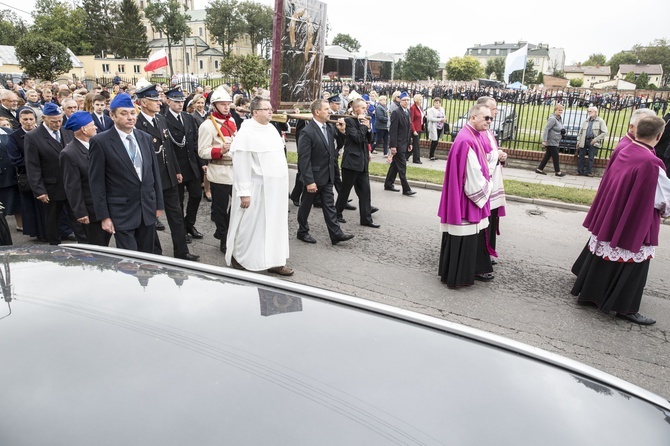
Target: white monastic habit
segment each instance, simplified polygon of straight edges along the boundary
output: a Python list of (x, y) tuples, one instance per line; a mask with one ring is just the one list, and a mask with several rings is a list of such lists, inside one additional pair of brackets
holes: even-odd
[[(253, 119), (248, 119), (239, 131), (231, 146), (230, 153), (233, 159), (233, 191), (230, 224), (228, 231), (226, 261), (230, 266), (233, 256), (246, 270), (257, 271), (284, 266), (289, 256), (289, 241), (287, 211), (288, 207), (289, 183), (288, 167), (284, 152), (284, 142), (274, 126), (270, 124), (264, 125)], [(240, 197), (251, 196), (250, 206), (245, 209), (240, 207)]]

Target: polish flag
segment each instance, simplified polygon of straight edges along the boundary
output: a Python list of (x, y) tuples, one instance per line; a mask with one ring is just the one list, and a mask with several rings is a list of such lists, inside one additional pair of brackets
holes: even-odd
[(147, 64), (144, 68), (144, 72), (152, 72), (160, 68), (168, 65), (168, 60), (166, 52), (164, 49), (162, 49), (151, 55), (147, 60)]

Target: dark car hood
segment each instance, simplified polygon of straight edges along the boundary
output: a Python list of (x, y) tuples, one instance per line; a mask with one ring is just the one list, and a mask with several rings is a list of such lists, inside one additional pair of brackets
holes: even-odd
[(0, 250), (3, 298), (9, 300), (0, 320), (0, 380), (3, 384), (0, 429), (1, 445), (386, 445), (519, 445), (670, 444), (670, 412), (643, 399), (575, 372), (503, 348), (440, 330), (280, 288), (282, 282), (270, 280), (261, 287), (235, 277), (152, 262), (66, 249)]

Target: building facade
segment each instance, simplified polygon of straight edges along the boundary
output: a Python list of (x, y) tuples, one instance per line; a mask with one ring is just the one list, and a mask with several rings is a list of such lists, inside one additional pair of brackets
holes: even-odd
[[(532, 60), (536, 71), (545, 75), (551, 75), (557, 71), (563, 71), (565, 64), (565, 51), (561, 48), (550, 48), (548, 44), (534, 44), (523, 41), (512, 43), (507, 43), (503, 40), (492, 44), (477, 44), (467, 49), (465, 55), (475, 57), (480, 63), (482, 67), (486, 67), (488, 61), (497, 58), (505, 58), (509, 54), (528, 44), (528, 53), (527, 60)], [(496, 74), (501, 78), (502, 74)]]

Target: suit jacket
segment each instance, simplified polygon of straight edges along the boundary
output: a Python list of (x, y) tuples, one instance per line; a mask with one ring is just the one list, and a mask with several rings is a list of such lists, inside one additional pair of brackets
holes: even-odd
[(335, 135), (334, 133), (338, 131), (331, 125), (326, 123), (328, 138), (326, 140), (318, 122), (312, 120), (301, 130), (298, 146), (298, 168), (305, 185), (315, 183), (319, 187), (334, 182), (336, 157)]
[(370, 131), (365, 125), (360, 124), (356, 118), (350, 117), (345, 118), (346, 128), (344, 136), (338, 131), (338, 141), (344, 145), (341, 168), (362, 172), (368, 172), (369, 154), (368, 146)]
[(135, 128), (147, 132), (152, 138), (152, 143), (156, 156), (160, 173), (161, 183), (164, 190), (169, 188), (176, 187), (178, 183), (176, 175), (181, 173), (168, 133), (167, 125), (164, 116), (160, 114), (154, 115), (155, 126), (150, 124), (141, 112), (138, 116)]
[(144, 132), (137, 130), (133, 132), (142, 157), (142, 180), (138, 177), (137, 172), (115, 127), (93, 137), (90, 142), (88, 177), (96, 219), (111, 218), (116, 230), (130, 230), (138, 228), (141, 224), (150, 225), (156, 223), (156, 210), (164, 210), (161, 180), (157, 158), (153, 148), (152, 137)]
[(16, 170), (10, 159), (8, 152), (8, 145), (11, 137), (7, 134), (0, 134), (0, 188), (5, 188), (17, 185), (17, 179)]
[(114, 126), (114, 124), (111, 118), (103, 113), (102, 122), (95, 113), (91, 113), (92, 118), (97, 130), (97, 133), (100, 133), (109, 129)]
[(69, 203), (77, 219), (87, 216), (91, 222), (100, 221), (96, 217), (88, 178), (89, 156), (89, 149), (84, 146), (80, 141), (75, 138), (60, 152), (60, 164), (63, 176), (65, 193)]
[(7, 149), (8, 155), (13, 165), (17, 168), (17, 172), (25, 173), (24, 140), (26, 133), (22, 127), (9, 135), (8, 147)]
[[(181, 114), (182, 123), (181, 124), (169, 110), (165, 115), (167, 128), (173, 139), (172, 144), (184, 181), (188, 181), (196, 178), (200, 178), (202, 174), (201, 166), (204, 164), (197, 155), (198, 147), (198, 128), (194, 117), (187, 113), (183, 112)], [(180, 147), (181, 141), (184, 141), (184, 146)], [(178, 142), (178, 145), (174, 141)]]
[(396, 148), (398, 152), (406, 152), (411, 142), (411, 134), (412, 132), (408, 113), (405, 113), (403, 107), (397, 107), (391, 114), (391, 120), (389, 132), (389, 146), (392, 148)]
[(12, 129), (16, 130), (20, 128), (20, 124), (18, 120), (18, 116), (16, 117), (7, 109), (4, 106), (0, 105), (0, 117), (4, 117), (8, 119), (12, 127)]
[(50, 200), (66, 200), (59, 158), (64, 146), (73, 140), (73, 132), (60, 128), (61, 143), (57, 142), (44, 125), (40, 125), (26, 134), (24, 138), (24, 153), (27, 177), (35, 198), (48, 193)]

